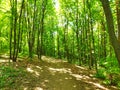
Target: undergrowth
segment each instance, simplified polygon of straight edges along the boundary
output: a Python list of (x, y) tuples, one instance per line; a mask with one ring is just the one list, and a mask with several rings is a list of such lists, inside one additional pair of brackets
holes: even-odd
[(95, 73), (95, 77), (102, 79), (103, 79), (103, 83), (107, 85), (111, 85), (118, 86), (120, 89), (120, 69), (117, 61), (115, 57), (107, 57), (106, 59), (102, 59), (99, 63), (99, 70), (98, 68), (96, 75)]
[(23, 69), (18, 69), (11, 66), (0, 66), (0, 88), (8, 87), (14, 85), (15, 83), (16, 78), (24, 75), (25, 71), (21, 70)]

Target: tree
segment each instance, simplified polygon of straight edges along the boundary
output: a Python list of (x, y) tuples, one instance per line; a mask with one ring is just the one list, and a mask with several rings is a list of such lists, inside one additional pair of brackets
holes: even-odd
[[(17, 21), (18, 17), (17, 8), (17, 0), (10, 0), (11, 6), (11, 25), (10, 38), (10, 60), (12, 57), (13, 62), (16, 62), (17, 56), (17, 48), (18, 50), (17, 43)], [(13, 58), (12, 55), (12, 37), (13, 39)], [(13, 32), (13, 36), (12, 34)], [(18, 39), (19, 39), (19, 38), (18, 37)]]
[[(88, 65), (90, 69), (96, 67), (97, 67), (97, 62), (99, 65), (99, 62), (103, 61), (107, 61), (109, 57), (113, 57), (116, 59), (116, 57), (114, 57), (114, 53), (113, 48), (111, 48), (111, 44), (114, 47), (115, 53), (118, 59), (118, 62), (120, 62), (118, 53), (119, 53), (120, 36), (120, 32), (119, 27), (120, 27), (119, 20), (120, 15), (119, 5), (120, 1), (118, 0), (113, 1), (111, 0), (101, 0), (103, 7), (104, 5), (105, 16), (103, 10), (101, 7), (101, 3), (96, 0), (10, 0), (10, 2), (8, 2), (1, 0), (0, 17), (0, 46), (1, 52), (5, 49), (6, 49), (5, 54), (9, 49), (10, 58), (15, 60), (16, 62), (16, 60), (18, 56), (27, 55), (31, 59), (35, 56), (33, 55), (38, 55), (38, 58), (41, 59), (42, 55), (55, 57), (67, 59), (67, 61), (71, 63), (75, 63), (79, 65)], [(5, 7), (6, 2), (11, 7)], [(111, 43), (110, 43), (109, 42), (108, 36), (108, 32), (110, 39)], [(116, 10), (116, 12), (111, 12), (111, 10)], [(105, 17), (106, 16), (107, 23), (106, 25)], [(108, 28), (106, 27), (108, 24)], [(8, 25), (6, 24), (11, 23)]]
[(118, 29), (118, 40), (120, 44), (120, 0), (116, 0), (116, 8), (117, 14), (116, 12), (117, 19), (117, 23), (118, 27), (117, 25)]
[(44, 39), (43, 41), (44, 28), (44, 23), (45, 13), (47, 5), (47, 0), (42, 0), (41, 14), (40, 23), (40, 29), (39, 30), (41, 31), (38, 31), (38, 51), (37, 49), (38, 53), (38, 57), (41, 61), (41, 57), (43, 53), (43, 46), (44, 44), (43, 43)]
[(102, 4), (106, 18), (108, 30), (110, 40), (115, 52), (119, 65), (120, 65), (120, 45), (115, 34), (115, 33), (114, 29), (115, 31), (114, 26), (113, 18), (112, 14), (109, 2), (109, 0), (99, 0), (103, 3)]

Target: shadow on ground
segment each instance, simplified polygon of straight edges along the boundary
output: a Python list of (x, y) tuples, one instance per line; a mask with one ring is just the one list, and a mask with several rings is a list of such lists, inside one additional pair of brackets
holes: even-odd
[(61, 61), (63, 60), (59, 60), (52, 58), (43, 56), (42, 59), (42, 61), (38, 61), (37, 59), (34, 59), (34, 61), (22, 60), (24, 61), (17, 62), (15, 69), (16, 68), (21, 68), (25, 70), (26, 72), (26, 74), (25, 75), (20, 77), (20, 76), (16, 78), (15, 79), (14, 83), (9, 87), (4, 87), (6, 88), (0, 89), (1, 90), (119, 90), (116, 88), (111, 86), (107, 86), (100, 84), (101, 82), (101, 80), (92, 77), (94, 72), (82, 67), (77, 66), (69, 64), (69, 63)]

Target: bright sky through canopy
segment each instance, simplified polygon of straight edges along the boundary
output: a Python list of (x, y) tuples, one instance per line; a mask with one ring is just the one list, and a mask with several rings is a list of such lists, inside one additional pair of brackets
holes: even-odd
[(58, 0), (54, 0), (55, 4), (56, 13), (57, 12), (59, 12), (59, 1)]

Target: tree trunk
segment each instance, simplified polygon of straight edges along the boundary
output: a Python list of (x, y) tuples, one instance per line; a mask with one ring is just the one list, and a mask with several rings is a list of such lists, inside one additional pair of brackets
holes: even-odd
[(21, 8), (19, 18), (19, 23), (18, 36), (17, 46), (16, 57), (17, 57), (20, 50), (20, 41), (22, 37), (21, 34), (21, 27), (22, 23), (21, 25), (22, 16), (24, 5), (24, 0), (22, 0)]
[(120, 0), (116, 0), (116, 6), (117, 14), (117, 18), (118, 30), (118, 40), (120, 45)]
[(17, 56), (16, 58), (17, 50), (17, 0), (15, 0), (14, 3), (14, 42), (13, 49), (14, 47), (13, 52), (13, 62), (16, 62)]
[(57, 33), (57, 57), (60, 58), (61, 58), (60, 51), (60, 42), (59, 37), (60, 39), (59, 34), (59, 30)]
[[(44, 37), (43, 39), (44, 33), (44, 23), (45, 13), (47, 5), (47, 0), (42, 0), (42, 4), (41, 13), (40, 26), (40, 30), (38, 34), (38, 40), (39, 40), (37, 48), (39, 49), (38, 52), (38, 59), (40, 59), (41, 60), (43, 52), (43, 43), (44, 39), (43, 41)], [(42, 43), (39, 43), (40, 42)]]
[(101, 0), (104, 11), (106, 18), (108, 30), (110, 40), (115, 52), (119, 65), (120, 65), (120, 46), (116, 36), (115, 35), (114, 27), (113, 18), (110, 6), (109, 1), (110, 0)]

